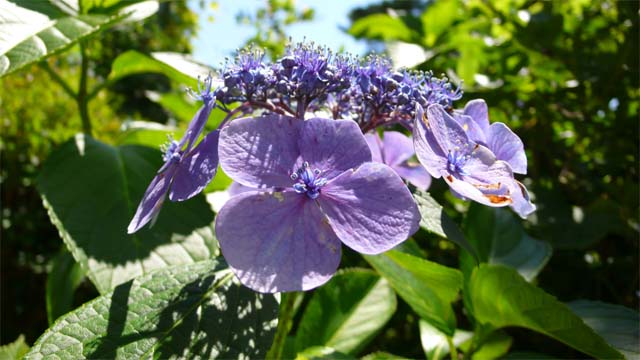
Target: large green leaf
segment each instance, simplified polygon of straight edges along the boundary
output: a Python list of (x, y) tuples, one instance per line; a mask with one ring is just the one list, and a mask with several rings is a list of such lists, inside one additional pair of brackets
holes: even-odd
[(457, 297), (463, 281), (462, 273), (457, 270), (437, 264), (412, 255), (393, 250), (376, 256), (366, 255), (364, 257), (378, 273), (387, 279), (398, 295), (408, 303), (419, 316), (447, 335), (452, 336), (456, 328), (456, 320), (451, 304)]
[(193, 264), (162, 269), (119, 285), (113, 291), (90, 302), (61, 318), (39, 338), (28, 354), (26, 359), (55, 358), (99, 358), (103, 359), (180, 358), (258, 358), (263, 357), (271, 343), (277, 322), (277, 303), (273, 296), (258, 294), (238, 284), (225, 266), (214, 259)]
[(548, 243), (534, 239), (525, 233), (520, 221), (516, 219), (508, 209), (492, 208), (473, 203), (469, 209), (465, 222), (465, 228), (466, 238), (478, 252), (479, 260), (490, 264), (503, 265), (513, 268), (519, 272), (527, 281), (531, 281), (545, 265), (551, 256), (552, 248)]
[[(109, 14), (78, 15), (73, 13), (74, 9), (70, 8), (69, 15), (52, 5), (49, 5), (50, 1), (42, 1), (40, 5), (33, 7), (30, 1), (19, 1), (14, 2), (0, 1), (0, 77), (15, 71), (29, 64), (40, 61), (49, 56), (62, 51), (81, 40), (97, 33), (113, 25), (126, 20), (134, 13), (140, 15), (140, 4), (136, 4), (120, 9), (116, 12)], [(148, 16), (152, 14), (146, 5), (144, 16)], [(45, 11), (45, 13), (32, 10), (30, 8)]]
[(84, 136), (78, 135), (55, 150), (46, 161), (37, 180), (38, 187), (53, 224), (57, 227), (69, 250), (86, 271), (88, 276), (101, 293), (106, 293), (115, 286), (154, 269), (173, 265), (190, 263), (209, 258), (215, 254), (217, 247), (212, 227), (213, 213), (203, 196), (198, 196), (188, 201), (180, 203), (166, 201), (155, 226), (141, 230), (135, 234), (129, 236), (126, 229), (147, 186), (162, 164), (160, 152), (150, 148), (138, 146), (126, 146), (114, 147)]
[(421, 214), (421, 219), (420, 226), (424, 229), (439, 236), (447, 239), (455, 243), (460, 246), (475, 257), (477, 258), (476, 251), (473, 247), (467, 240), (457, 225), (445, 213), (442, 206), (435, 201), (426, 191), (416, 190), (413, 195)]
[(571, 310), (583, 319), (585, 323), (594, 330), (610, 344), (619, 351), (624, 354), (627, 359), (640, 359), (640, 315), (637, 311), (621, 306), (594, 301), (578, 300), (567, 304)]
[(324, 346), (344, 353), (357, 354), (387, 322), (396, 310), (396, 298), (393, 290), (385, 279), (380, 278), (375, 272), (368, 270), (347, 270), (336, 275), (325, 285), (316, 291), (310, 301), (300, 321), (296, 335), (296, 348), (299, 353), (313, 346)]
[(415, 33), (411, 28), (406, 25), (402, 19), (396, 16), (392, 16), (387, 14), (373, 14), (359, 19), (354, 22), (348, 32), (356, 38), (364, 38), (388, 41), (392, 40), (409, 41), (416, 37)]
[(134, 50), (130, 50), (118, 56), (114, 61), (108, 79), (110, 83), (124, 77), (135, 74), (148, 73), (161, 73), (180, 84), (187, 86), (194, 89), (197, 88), (197, 76), (206, 76), (211, 70), (211, 68), (193, 61), (188, 55), (176, 53), (155, 53), (150, 56), (141, 53)]
[(85, 273), (78, 262), (77, 263), (67, 249), (65, 247), (52, 261), (53, 265), (51, 270), (48, 275), (46, 286), (46, 301), (47, 315), (50, 325), (60, 316), (72, 310), (73, 296), (76, 289), (81, 283), (85, 276)]
[(517, 326), (527, 328), (544, 334), (562, 342), (586, 354), (599, 358), (622, 358), (621, 354), (610, 346), (565, 305), (540, 289), (530, 284), (514, 270), (503, 266), (492, 266), (483, 264), (474, 270), (469, 283), (469, 290), (475, 317), (480, 323), (499, 328), (510, 326)]

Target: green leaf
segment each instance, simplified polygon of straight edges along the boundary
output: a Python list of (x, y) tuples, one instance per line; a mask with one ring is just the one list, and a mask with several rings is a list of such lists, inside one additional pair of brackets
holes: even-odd
[(348, 32), (355, 37), (388, 41), (392, 40), (409, 41), (415, 36), (414, 31), (409, 28), (403, 21), (402, 19), (396, 16), (391, 16), (387, 14), (373, 14), (359, 19), (354, 22)]
[(53, 266), (47, 277), (46, 290), (46, 304), (48, 321), (50, 325), (60, 316), (72, 310), (73, 296), (76, 289), (82, 282), (85, 276), (85, 273), (66, 248), (63, 248), (61, 252), (52, 260)]
[(517, 326), (527, 328), (542, 333), (596, 358), (622, 358), (621, 354), (610, 346), (565, 305), (540, 289), (530, 284), (514, 270), (503, 266), (491, 266), (483, 264), (472, 273), (469, 285), (469, 290), (475, 317), (478, 322), (498, 328), (510, 326)]
[(162, 269), (119, 285), (110, 293), (103, 295), (61, 318), (39, 338), (28, 354), (26, 359), (53, 358), (99, 358), (103, 359), (180, 358), (258, 358), (263, 357), (271, 343), (276, 326), (278, 305), (273, 296), (259, 294), (236, 283), (227, 267), (213, 259), (193, 264)]
[(478, 350), (473, 353), (471, 358), (472, 360), (495, 359), (502, 358), (508, 351), (513, 341), (513, 339), (503, 331), (499, 330), (490, 334), (483, 342)]
[(29, 347), (25, 341), (25, 337), (21, 334), (14, 342), (1, 346), (0, 347), (0, 360), (15, 360), (22, 359), (25, 354), (29, 351)]
[(299, 353), (313, 346), (319, 345), (334, 349), (339, 352), (351, 354), (356, 354), (365, 347), (388, 321), (396, 310), (396, 297), (388, 282), (370, 270), (348, 270), (339, 273), (326, 284), (315, 291), (300, 321), (296, 335), (296, 348)]
[(548, 243), (534, 239), (525, 233), (520, 221), (507, 209), (492, 208), (473, 203), (469, 208), (464, 226), (467, 239), (477, 251), (481, 262), (498, 265), (504, 265), (515, 269), (528, 281), (533, 280), (546, 264), (551, 256), (552, 248)]
[(596, 301), (578, 300), (567, 304), (572, 311), (583, 319), (583, 321), (628, 359), (640, 359), (640, 315), (637, 311), (621, 306)]
[(449, 1), (431, 2), (427, 7), (424, 13), (422, 14), (421, 19), (425, 36), (425, 43), (427, 47), (431, 47), (435, 45), (438, 38), (444, 33), (449, 30), (454, 22), (458, 17), (462, 4), (454, 0)]
[(421, 214), (421, 219), (420, 226), (425, 230), (447, 239), (455, 243), (477, 258), (476, 250), (467, 240), (457, 225), (445, 213), (442, 206), (435, 201), (426, 191), (416, 190), (413, 195)]
[(152, 57), (133, 50), (130, 50), (121, 54), (114, 60), (108, 80), (112, 82), (130, 75), (146, 73), (160, 73), (165, 75), (176, 82), (191, 88), (196, 89), (198, 84), (197, 79), (198, 76), (206, 76), (211, 70), (211, 68), (193, 61), (188, 55), (176, 53), (153, 53)]
[(154, 269), (174, 265), (191, 263), (209, 258), (216, 254), (217, 246), (212, 227), (213, 213), (203, 195), (185, 202), (177, 203), (166, 201), (155, 225), (151, 228), (145, 228), (130, 236), (126, 229), (147, 186), (162, 164), (160, 152), (154, 149), (138, 146), (124, 146), (114, 147), (97, 141), (92, 138), (79, 135), (55, 149), (44, 164), (37, 180), (37, 184), (50, 217), (73, 256), (87, 272), (88, 277), (103, 295), (115, 286)]
[(379, 351), (367, 355), (362, 357), (361, 360), (407, 360), (407, 358), (392, 354), (385, 352)]
[(453, 336), (456, 326), (455, 315), (450, 304), (457, 298), (463, 279), (462, 273), (455, 269), (450, 268), (404, 253), (393, 250), (376, 256), (368, 255), (363, 256), (375, 270), (386, 279), (402, 299), (406, 301), (417, 314), (436, 328), (449, 336)]
[[(6, 75), (32, 63), (40, 61), (51, 55), (61, 52), (80, 40), (96, 34), (101, 31), (115, 24), (128, 20), (129, 16), (141, 17), (141, 4), (136, 4), (123, 8), (117, 12), (109, 14), (77, 15), (74, 8), (66, 9), (70, 16), (61, 11), (54, 6), (42, 6), (32, 7), (29, 1), (17, 1), (17, 4), (3, 0), (0, 4), (0, 77)], [(152, 15), (147, 4), (144, 8), (144, 16)], [(31, 10), (29, 7), (47, 12), (46, 14)]]
[(307, 349), (301, 352), (296, 355), (295, 360), (318, 360), (322, 359), (351, 360), (355, 360), (355, 358), (329, 347), (318, 346), (314, 346)]
[[(446, 335), (444, 334), (424, 320), (420, 320), (419, 323), (420, 337), (421, 343), (427, 359), (432, 360), (442, 359), (445, 355), (449, 354), (450, 350)], [(456, 347), (460, 347), (461, 344), (471, 339), (473, 335), (472, 332), (456, 329), (454, 333), (452, 341)]]

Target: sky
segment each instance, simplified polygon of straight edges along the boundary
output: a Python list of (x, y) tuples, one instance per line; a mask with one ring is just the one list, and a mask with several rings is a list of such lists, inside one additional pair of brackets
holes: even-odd
[[(218, 68), (225, 58), (233, 55), (236, 49), (254, 34), (254, 29), (249, 25), (240, 25), (236, 23), (236, 15), (243, 11), (254, 15), (257, 8), (263, 6), (263, 2), (258, 0), (218, 0), (218, 7), (214, 9), (208, 8), (203, 11), (198, 4), (199, 0), (189, 0), (189, 7), (199, 14), (199, 30), (197, 36), (193, 41), (194, 50), (193, 55), (196, 61)], [(352, 54), (361, 55), (366, 52), (366, 43), (355, 39), (343, 32), (340, 28), (345, 28), (349, 25), (348, 13), (353, 8), (375, 2), (371, 0), (296, 0), (296, 8), (310, 7), (314, 9), (314, 21), (287, 26), (286, 31), (294, 41), (300, 41), (305, 38), (318, 44), (327, 46), (332, 49), (337, 50), (343, 47)], [(208, 20), (211, 14), (213, 21)]]

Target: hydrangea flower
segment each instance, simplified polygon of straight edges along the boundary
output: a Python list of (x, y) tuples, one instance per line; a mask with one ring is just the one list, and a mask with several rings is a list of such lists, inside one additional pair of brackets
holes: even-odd
[(199, 109), (190, 123), (186, 132), (180, 142), (173, 140), (164, 148), (163, 158), (165, 162), (152, 180), (145, 193), (128, 228), (128, 234), (136, 232), (159, 214), (167, 193), (171, 201), (181, 201), (186, 200), (198, 194), (212, 179), (217, 171), (218, 159), (217, 151), (219, 131), (213, 131), (206, 135), (198, 145), (194, 147), (195, 142), (202, 132), (211, 111), (215, 105), (215, 97), (211, 91), (212, 77), (207, 77), (204, 88), (200, 88), (200, 94), (196, 96), (204, 102), (203, 106)]
[(418, 163), (409, 161), (415, 154), (413, 140), (409, 137), (399, 132), (393, 131), (385, 131), (382, 140), (377, 133), (369, 133), (364, 136), (372, 154), (372, 160), (386, 164), (392, 168), (396, 173), (419, 189), (425, 190), (430, 186), (431, 178), (428, 172)]
[(458, 111), (454, 112), (454, 117), (467, 133), (471, 140), (487, 147), (494, 153), (497, 159), (508, 162), (514, 173), (527, 174), (527, 158), (524, 149), (524, 145), (521, 139), (510, 129), (504, 123), (498, 122), (490, 124), (488, 116), (488, 109), (485, 101), (481, 99), (475, 99), (467, 103), (463, 111)]
[(233, 196), (218, 213), (215, 226), (222, 252), (230, 267), (243, 284), (259, 292), (276, 292), (312, 289), (328, 281), (336, 271), (341, 257), (341, 242), (360, 253), (376, 254), (386, 251), (411, 236), (418, 228), (420, 214), (409, 191), (397, 174), (386, 165), (372, 162), (368, 146), (356, 123), (350, 120), (334, 120), (315, 118), (307, 120), (277, 115), (239, 119), (232, 122), (221, 131), (219, 149), (222, 169), (236, 182), (256, 189)]
[(456, 195), (493, 207), (511, 206), (521, 217), (525, 217), (535, 210), (535, 206), (530, 202), (526, 188), (513, 177), (513, 172), (510, 165), (506, 161), (498, 160), (490, 149), (472, 140), (467, 132), (441, 105), (435, 104), (428, 107), (426, 117), (422, 108), (418, 107), (414, 124), (414, 145), (418, 159), (432, 176), (436, 178), (443, 177), (447, 183)]

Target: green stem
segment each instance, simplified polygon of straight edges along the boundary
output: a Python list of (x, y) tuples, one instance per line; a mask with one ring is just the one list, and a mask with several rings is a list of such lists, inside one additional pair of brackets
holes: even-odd
[(54, 82), (58, 83), (68, 95), (74, 99), (76, 99), (77, 95), (67, 82), (56, 72), (51, 68), (46, 60), (42, 62), (41, 61), (40, 65), (48, 74)]
[(281, 293), (281, 298), (280, 309), (278, 319), (278, 325), (272, 346), (266, 355), (266, 359), (272, 359), (277, 360), (281, 359), (286, 338), (291, 328), (294, 312), (294, 307), (298, 294), (297, 292), (293, 292), (289, 293)]
[(88, 60), (84, 42), (80, 41), (79, 45), (81, 54), (81, 70), (77, 96), (76, 100), (78, 104), (80, 115), (82, 121), (83, 133), (86, 135), (91, 136), (92, 131), (91, 122), (89, 117), (88, 106), (89, 97), (87, 95)]
[(449, 347), (452, 360), (456, 360), (458, 359), (458, 355), (457, 350), (453, 342), (453, 341), (452, 337), (446, 336)]

